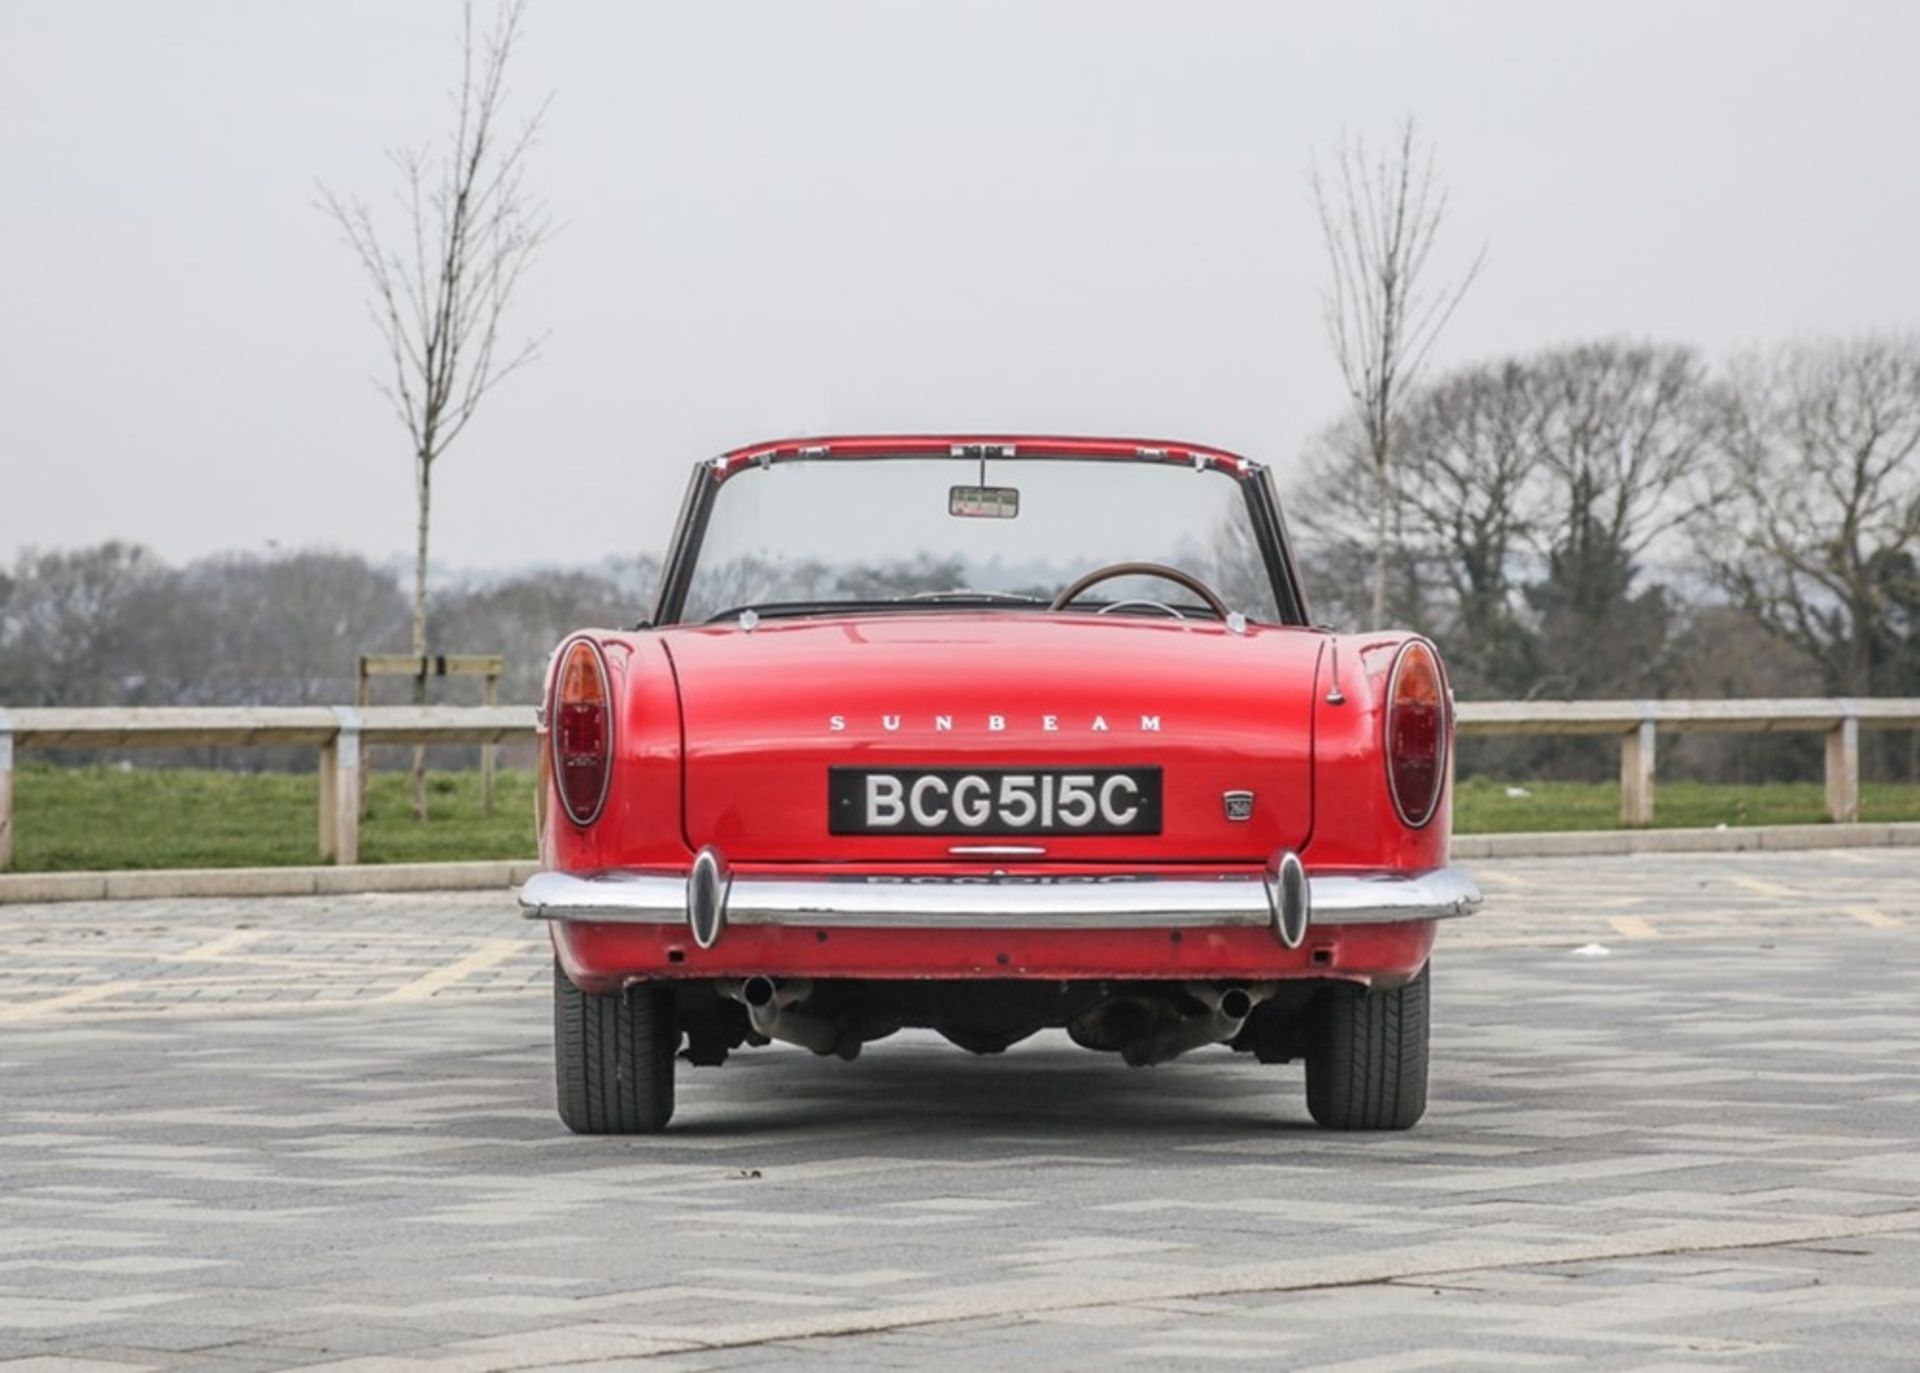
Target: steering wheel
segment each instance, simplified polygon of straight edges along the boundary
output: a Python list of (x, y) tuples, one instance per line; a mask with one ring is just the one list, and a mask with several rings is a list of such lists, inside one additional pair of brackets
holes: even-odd
[(1198, 597), (1211, 612), (1223, 621), (1229, 619), (1229, 609), (1214, 591), (1192, 574), (1170, 566), (1145, 562), (1126, 562), (1104, 566), (1084, 575), (1062, 590), (1049, 605), (1049, 611), (1060, 612), (1094, 586), (1106, 581), (1128, 576), (1150, 576), (1175, 583)]

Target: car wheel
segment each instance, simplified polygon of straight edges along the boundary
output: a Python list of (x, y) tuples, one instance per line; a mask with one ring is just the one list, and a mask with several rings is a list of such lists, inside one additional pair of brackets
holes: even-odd
[(1306, 1056), (1307, 1103), (1313, 1119), (1326, 1128), (1345, 1130), (1405, 1130), (1419, 1121), (1426, 1107), (1429, 1057), (1429, 968), (1411, 981), (1392, 991), (1373, 990), (1346, 983), (1330, 983), (1319, 990), (1308, 1009)]
[(670, 989), (658, 984), (643, 984), (612, 995), (589, 995), (574, 985), (556, 961), (554, 969), (554, 1028), (558, 1112), (563, 1123), (577, 1134), (632, 1134), (658, 1132), (668, 1123), (674, 1109), (674, 1060), (681, 1040)]

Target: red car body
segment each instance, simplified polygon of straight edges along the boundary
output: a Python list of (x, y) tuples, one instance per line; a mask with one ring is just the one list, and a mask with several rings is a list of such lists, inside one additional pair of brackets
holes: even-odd
[[(844, 1055), (902, 1025), (930, 1025), (965, 1047), (991, 1053), (1038, 1028), (1065, 1024), (1080, 1042), (1153, 1063), (1206, 1043), (1228, 1043), (1268, 1061), (1307, 1058), (1311, 1104), (1315, 1061), (1387, 995), (1418, 990), (1419, 1084), (1388, 1083), (1406, 1102), (1314, 1111), (1326, 1124), (1407, 1126), (1425, 1105), (1425, 972), (1440, 918), (1472, 910), (1479, 892), (1449, 866), (1451, 706), (1437, 652), (1408, 633), (1338, 634), (1309, 625), (1268, 475), (1246, 459), (1185, 445), (963, 436), (926, 439), (832, 439), (741, 449), (698, 468), (653, 627), (580, 632), (557, 652), (545, 709), (539, 874), (521, 902), (552, 929), (562, 1116), (577, 1130), (656, 1129), (670, 1112), (673, 1049), (702, 1064), (773, 1037)], [(701, 499), (756, 462), (958, 455), (983, 445), (1008, 455), (1210, 464), (1242, 484), (1257, 518), (1270, 506), (1269, 566), (1293, 622), (954, 606), (675, 623), (675, 564), (698, 546)], [(1063, 817), (1099, 804), (1136, 825), (1147, 774), (1157, 779), (1157, 832), (955, 833), (963, 817), (1024, 815), (1042, 790)], [(835, 806), (863, 793), (868, 813), (936, 818), (941, 832), (850, 832), (830, 814), (828, 774), (852, 769)], [(592, 1100), (594, 1084), (641, 1083), (630, 1105)], [(586, 1047), (597, 1017), (628, 1053)], [(1411, 815), (1399, 787), (1431, 789)], [(587, 753), (559, 740), (574, 718)]]

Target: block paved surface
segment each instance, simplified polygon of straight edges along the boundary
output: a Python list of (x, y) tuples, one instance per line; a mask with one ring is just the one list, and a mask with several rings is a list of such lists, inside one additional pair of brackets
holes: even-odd
[(547, 949), (504, 893), (0, 907), (0, 1370), (341, 1368), (446, 1373), (533, 1367), (1282, 1367), (1294, 1369), (1914, 1369), (1920, 1356), (1920, 858), (1900, 850), (1478, 862), (1488, 911), (1445, 928), (1436, 965), (1434, 1105), (1410, 1135), (1333, 1137), (1307, 1122), (1298, 1067), (1265, 1068), (1218, 1048), (1142, 1071), (1047, 1035), (985, 1060), (914, 1033), (874, 1045), (853, 1065), (777, 1045), (681, 1075), (679, 1115), (668, 1135), (638, 1141), (571, 1138), (552, 1114)]

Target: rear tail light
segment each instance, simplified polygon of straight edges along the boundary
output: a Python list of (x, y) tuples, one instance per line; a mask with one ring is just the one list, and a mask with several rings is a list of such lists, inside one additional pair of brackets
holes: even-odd
[(604, 803), (611, 773), (613, 723), (608, 674), (602, 655), (596, 645), (585, 639), (575, 641), (562, 652), (557, 676), (551, 730), (553, 766), (561, 800), (569, 818), (580, 827), (596, 820)]
[(1430, 822), (1440, 802), (1446, 776), (1448, 733), (1446, 689), (1438, 657), (1430, 645), (1416, 639), (1405, 644), (1397, 654), (1389, 681), (1385, 731), (1386, 771), (1394, 803), (1404, 823), (1417, 829)]

